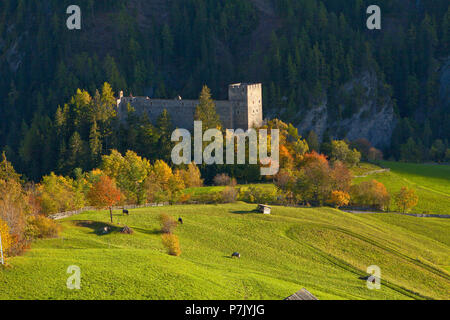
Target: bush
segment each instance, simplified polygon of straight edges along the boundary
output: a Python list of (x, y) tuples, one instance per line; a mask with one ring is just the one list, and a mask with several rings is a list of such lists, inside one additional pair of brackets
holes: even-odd
[(214, 177), (214, 184), (218, 186), (234, 186), (237, 184), (236, 179), (232, 178), (226, 174), (224, 172), (223, 174), (219, 174)]
[(270, 192), (267, 190), (263, 188), (252, 186), (249, 187), (249, 188), (242, 192), (241, 193), (239, 198), (243, 201), (250, 203), (276, 203), (278, 199), (278, 195), (276, 191), (277, 190), (274, 190)]
[(167, 250), (169, 255), (175, 256), (179, 256), (181, 253), (181, 251), (178, 238), (177, 236), (173, 234), (168, 233), (162, 235), (162, 241)]
[(236, 202), (238, 194), (238, 190), (235, 187), (229, 186), (222, 191), (222, 195), (221, 193), (223, 203), (232, 203)]
[(161, 227), (161, 231), (166, 234), (171, 234), (177, 226), (178, 225), (177, 221), (173, 218), (166, 214), (161, 214), (160, 217)]
[(28, 218), (28, 235), (34, 239), (38, 238), (42, 239), (43, 238), (54, 238), (58, 237), (61, 230), (61, 226), (54, 221), (42, 215), (32, 216)]

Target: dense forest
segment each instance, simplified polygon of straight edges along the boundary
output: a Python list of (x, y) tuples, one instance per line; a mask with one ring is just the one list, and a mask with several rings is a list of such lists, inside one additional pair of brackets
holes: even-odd
[(129, 149), (149, 159), (169, 160), (171, 124), (169, 114), (162, 114), (156, 124), (129, 114), (127, 123), (118, 123), (114, 109), (117, 92), (163, 98), (172, 98), (178, 95), (188, 98), (197, 98), (204, 83), (212, 89), (213, 98), (226, 98), (227, 84), (235, 82), (262, 81), (264, 88), (264, 111), (286, 121), (293, 119), (299, 111), (314, 107), (325, 96), (328, 101), (329, 121), (338, 122), (358, 112), (361, 96), (340, 97), (338, 89), (344, 84), (364, 72), (374, 73), (383, 84), (379, 89), (393, 100), (397, 124), (392, 136), (391, 146), (383, 150), (386, 157), (409, 161), (445, 161), (450, 139), (450, 116), (448, 101), (442, 101), (440, 71), (443, 64), (448, 63), (450, 40), (450, 12), (447, 0), (408, 1), (398, 0), (378, 0), (374, 2), (382, 8), (383, 30), (369, 31), (366, 26), (366, 8), (375, 1), (357, 0), (167, 0), (77, 0), (82, 12), (82, 30), (68, 30), (66, 26), (66, 8), (73, 3), (65, 0), (2, 0), (0, 7), (0, 146), (18, 171), (35, 181), (52, 171), (62, 174), (72, 174), (75, 168), (89, 170), (96, 167), (102, 156), (114, 149), (124, 152)]

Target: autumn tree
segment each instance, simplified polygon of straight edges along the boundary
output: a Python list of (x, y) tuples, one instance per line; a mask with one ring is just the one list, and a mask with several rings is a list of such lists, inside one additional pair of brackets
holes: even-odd
[(399, 192), (395, 195), (395, 201), (398, 207), (401, 208), (402, 212), (404, 213), (408, 211), (412, 208), (417, 205), (419, 199), (414, 189), (409, 189), (408, 187), (404, 186), (403, 186)]
[(161, 160), (157, 160), (152, 167), (150, 172), (147, 178), (144, 183), (144, 186), (148, 200), (157, 202), (160, 201), (174, 201), (175, 199), (185, 187), (185, 185), (182, 176), (178, 174), (174, 174), (172, 170), (168, 164)]
[(99, 179), (92, 187), (88, 194), (88, 198), (93, 206), (100, 208), (109, 208), (110, 214), (111, 223), (113, 223), (112, 207), (120, 202), (121, 198), (121, 191), (117, 187), (115, 181), (109, 177), (103, 174)]
[(333, 205), (338, 209), (343, 206), (345, 206), (349, 204), (350, 200), (350, 196), (347, 192), (339, 191), (332, 191), (330, 198), (327, 202)]
[(7, 223), (0, 218), (0, 235), (3, 252), (4, 258), (7, 255), (12, 243), (12, 240), (9, 232), (9, 228)]
[(124, 193), (127, 202), (140, 204), (145, 203), (146, 199), (145, 182), (151, 171), (152, 166), (148, 160), (139, 156), (134, 151), (127, 151), (124, 157), (118, 150), (112, 150), (111, 154), (102, 157), (102, 161), (101, 168), (104, 173), (115, 180), (118, 186)]
[(77, 188), (74, 180), (69, 177), (57, 176), (53, 171), (50, 175), (44, 176), (41, 182), (37, 187), (37, 194), (43, 213), (48, 214), (80, 209), (85, 206), (85, 197), (83, 191)]
[(351, 150), (346, 142), (342, 140), (334, 140), (331, 144), (331, 159), (334, 161), (341, 161), (345, 163), (350, 167), (352, 167), (359, 163), (361, 158), (361, 153), (355, 149)]
[(184, 183), (185, 187), (189, 188), (194, 187), (199, 187), (203, 186), (203, 181), (201, 177), (201, 173), (198, 167), (195, 163), (190, 163), (186, 169), (176, 170), (175, 174), (180, 176)]
[(308, 201), (312, 201), (320, 205), (321, 205), (327, 200), (332, 189), (332, 179), (330, 166), (325, 156), (313, 152), (313, 153), (305, 155), (304, 160), (305, 164), (302, 167), (299, 174), (295, 188), (295, 192), (299, 194), (301, 198)]
[(351, 198), (353, 203), (359, 205), (367, 206), (379, 209), (384, 209), (388, 207), (390, 203), (390, 196), (386, 188), (382, 183), (375, 180), (361, 182), (359, 185), (353, 185), (351, 189)]
[(0, 220), (6, 223), (10, 235), (9, 248), (9, 254), (14, 255), (20, 253), (27, 244), (27, 240), (25, 235), (27, 214), (27, 198), (22, 186), (19, 173), (17, 174), (12, 165), (6, 158), (6, 157), (3, 153), (3, 159), (0, 165)]

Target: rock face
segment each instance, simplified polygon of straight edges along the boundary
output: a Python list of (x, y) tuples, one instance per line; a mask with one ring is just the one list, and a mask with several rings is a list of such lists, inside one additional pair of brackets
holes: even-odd
[[(394, 110), (393, 103), (388, 95), (383, 89), (383, 84), (380, 83), (375, 74), (367, 72), (347, 83), (341, 89), (341, 93), (352, 95), (358, 86), (362, 95), (360, 99), (361, 103), (357, 111), (351, 117), (336, 121), (331, 120), (328, 109), (328, 102), (324, 100), (309, 111), (300, 114), (301, 121), (297, 125), (299, 131), (305, 135), (311, 130), (314, 130), (321, 140), (323, 136), (324, 132), (328, 129), (331, 136), (336, 139), (347, 139), (351, 141), (360, 138), (364, 138), (370, 141), (376, 148), (384, 148), (389, 147), (391, 139), (392, 133), (396, 126), (397, 120)], [(341, 108), (346, 108), (345, 104), (340, 104)]]

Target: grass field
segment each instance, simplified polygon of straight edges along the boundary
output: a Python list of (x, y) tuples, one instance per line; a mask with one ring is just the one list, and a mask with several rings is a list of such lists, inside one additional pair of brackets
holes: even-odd
[[(161, 207), (132, 210), (130, 217), (115, 213), (116, 222), (130, 226), (135, 230), (135, 235), (122, 235), (117, 230), (101, 237), (94, 232), (109, 219), (107, 212), (87, 212), (62, 221), (64, 228), (61, 239), (38, 240), (24, 256), (10, 258), (8, 267), (0, 271), (0, 299), (282, 299), (304, 287), (321, 299), (450, 299), (450, 220), (431, 218), (426, 219), (390, 214), (351, 214), (328, 208), (309, 209), (274, 207), (272, 216), (251, 213), (255, 205), (238, 203), (226, 205), (198, 205)], [(162, 245), (158, 217), (163, 211), (176, 218), (183, 216), (184, 223), (176, 232), (180, 239), (182, 254), (179, 258), (167, 255)], [(383, 273), (381, 290), (368, 290), (364, 280), (360, 280), (369, 265), (378, 265)], [(66, 289), (67, 269), (71, 264), (81, 267), (81, 290)], [(235, 251), (241, 252), (242, 259), (231, 259), (230, 254)], [(85, 221), (97, 221), (95, 228)]]
[[(415, 189), (419, 199), (418, 205), (412, 209), (412, 213), (445, 214), (450, 214), (450, 166), (446, 165), (436, 165), (412, 164), (393, 162), (383, 162), (383, 166), (392, 170), (390, 172), (386, 172), (374, 174), (361, 178), (356, 178), (355, 181), (357, 183), (361, 181), (375, 179), (383, 183), (386, 187), (391, 195), (393, 195), (400, 190), (402, 186), (406, 186)], [(393, 203), (390, 210), (399, 210)]]

